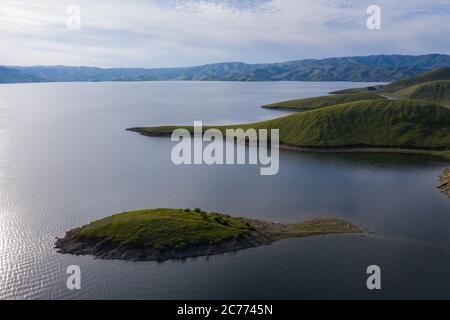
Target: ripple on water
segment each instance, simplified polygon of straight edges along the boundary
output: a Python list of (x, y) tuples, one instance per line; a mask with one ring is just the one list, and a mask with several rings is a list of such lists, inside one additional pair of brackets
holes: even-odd
[[(268, 102), (324, 94), (334, 90), (368, 85), (349, 83), (178, 83), (127, 83), (10, 85), (7, 90), (0, 86), (0, 102), (13, 107), (0, 115), (0, 299), (134, 298), (175, 299), (228, 298), (232, 299), (285, 298), (324, 298), (365, 297), (365, 269), (368, 264), (379, 263), (386, 272), (384, 297), (447, 297), (450, 290), (448, 274), (450, 267), (450, 202), (435, 189), (438, 175), (447, 164), (424, 157), (385, 155), (303, 154), (282, 152), (279, 176), (261, 178), (255, 168), (222, 167), (175, 167), (170, 161), (171, 142), (166, 139), (150, 139), (122, 130), (128, 127), (148, 124), (189, 123), (201, 116), (205, 122), (235, 123), (237, 113), (246, 121), (266, 119), (281, 114), (258, 107)], [(281, 241), (272, 245), (214, 257), (162, 263), (148, 262), (105, 261), (57, 254), (53, 248), (54, 238), (75, 227), (117, 212), (153, 207), (201, 207), (207, 210), (232, 213), (281, 222), (296, 222), (310, 217), (335, 215), (361, 224), (385, 238), (324, 237)], [(82, 268), (82, 290), (74, 292), (66, 289), (66, 267), (72, 263)]]

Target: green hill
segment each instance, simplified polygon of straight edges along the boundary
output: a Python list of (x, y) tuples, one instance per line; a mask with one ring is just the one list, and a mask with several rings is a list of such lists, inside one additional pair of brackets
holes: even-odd
[(283, 102), (275, 103), (263, 106), (263, 108), (270, 109), (282, 109), (304, 111), (316, 109), (351, 102), (363, 100), (371, 100), (386, 99), (377, 94), (366, 91), (367, 92), (353, 93), (347, 93), (318, 97), (292, 100)]
[(450, 67), (441, 67), (428, 72), (423, 73), (417, 76), (402, 80), (396, 81), (384, 87), (383, 91), (389, 93), (393, 93), (411, 86), (427, 82), (441, 80), (450, 80)]
[(413, 99), (431, 101), (435, 102), (439, 104), (449, 106), (450, 104), (450, 80), (444, 80), (440, 81), (433, 81), (415, 85), (406, 88), (401, 90), (394, 93), (394, 95), (400, 98), (407, 99)]
[[(450, 148), (450, 110), (430, 102), (410, 100), (364, 100), (305, 112), (271, 120), (245, 125), (217, 127), (222, 130), (230, 128), (280, 129), (280, 142), (282, 146), (302, 148), (385, 148), (423, 150), (439, 150), (448, 152)], [(152, 127), (128, 129), (150, 136), (171, 134), (176, 127)], [(185, 127), (191, 131), (193, 127)]]

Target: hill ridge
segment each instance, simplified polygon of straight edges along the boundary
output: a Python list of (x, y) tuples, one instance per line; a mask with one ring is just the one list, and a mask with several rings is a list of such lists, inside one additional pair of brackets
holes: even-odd
[(378, 55), (296, 60), (286, 62), (251, 64), (237, 61), (214, 63), (196, 66), (167, 68), (102, 68), (82, 66), (32, 66), (28, 67), (16, 66), (8, 67), (20, 71), (25, 75), (32, 76), (52, 82), (95, 81), (169, 81), (173, 80), (208, 81), (350, 81), (373, 82), (388, 82), (414, 76), (428, 70), (443, 66), (450, 66), (450, 55), (444, 54), (429, 54), (416, 56), (406, 55)]

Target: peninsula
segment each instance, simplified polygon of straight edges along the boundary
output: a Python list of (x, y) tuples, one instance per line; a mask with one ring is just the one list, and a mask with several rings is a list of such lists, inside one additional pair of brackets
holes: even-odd
[(139, 211), (121, 213), (69, 231), (64, 238), (57, 238), (55, 246), (61, 254), (90, 255), (103, 259), (116, 259), (142, 261), (161, 261), (227, 253), (254, 247), (263, 246), (287, 238), (337, 234), (365, 234), (362, 228), (351, 223), (337, 219), (316, 219), (297, 224), (281, 224), (243, 218), (236, 218), (228, 215), (205, 211), (198, 209), (151, 209)]
[[(384, 152), (426, 154), (450, 158), (450, 108), (446, 107), (450, 96), (450, 87), (447, 80), (450, 80), (450, 67), (443, 67), (420, 75), (416, 77), (396, 82), (386, 86), (378, 86), (359, 89), (349, 89), (333, 93), (327, 96), (274, 103), (262, 107), (270, 109), (286, 109), (300, 111), (295, 114), (274, 119), (250, 124), (209, 127), (203, 127), (204, 130), (215, 128), (224, 132), (228, 129), (256, 129), (279, 130), (280, 148), (301, 151), (338, 152)], [(192, 126), (160, 126), (158, 127), (143, 127), (126, 129), (147, 136), (170, 136), (175, 129), (183, 128), (193, 132)]]
[[(298, 113), (284, 117), (251, 124), (209, 127), (205, 126), (203, 130), (215, 128), (225, 133), (227, 129), (256, 129), (279, 130), (280, 148), (299, 151), (332, 152), (385, 152), (427, 154), (450, 158), (450, 110), (431, 102), (411, 100), (364, 100)], [(183, 128), (193, 132), (193, 126), (163, 126), (156, 127), (132, 128), (128, 130), (147, 136), (170, 136), (175, 129)]]

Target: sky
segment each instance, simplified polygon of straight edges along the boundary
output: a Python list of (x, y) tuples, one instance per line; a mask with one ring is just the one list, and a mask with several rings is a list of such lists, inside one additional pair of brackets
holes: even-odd
[[(169, 67), (188, 66), (229, 61), (240, 61), (250, 63), (280, 62), (300, 59), (379, 54), (409, 54), (450, 53), (450, 0), (215, 0), (0, 0), (0, 65), (82, 65), (104, 67)], [(381, 10), (381, 30), (369, 30), (366, 23), (368, 18), (367, 9), (370, 5), (378, 5)], [(77, 7), (80, 11), (79, 29), (77, 23)]]

